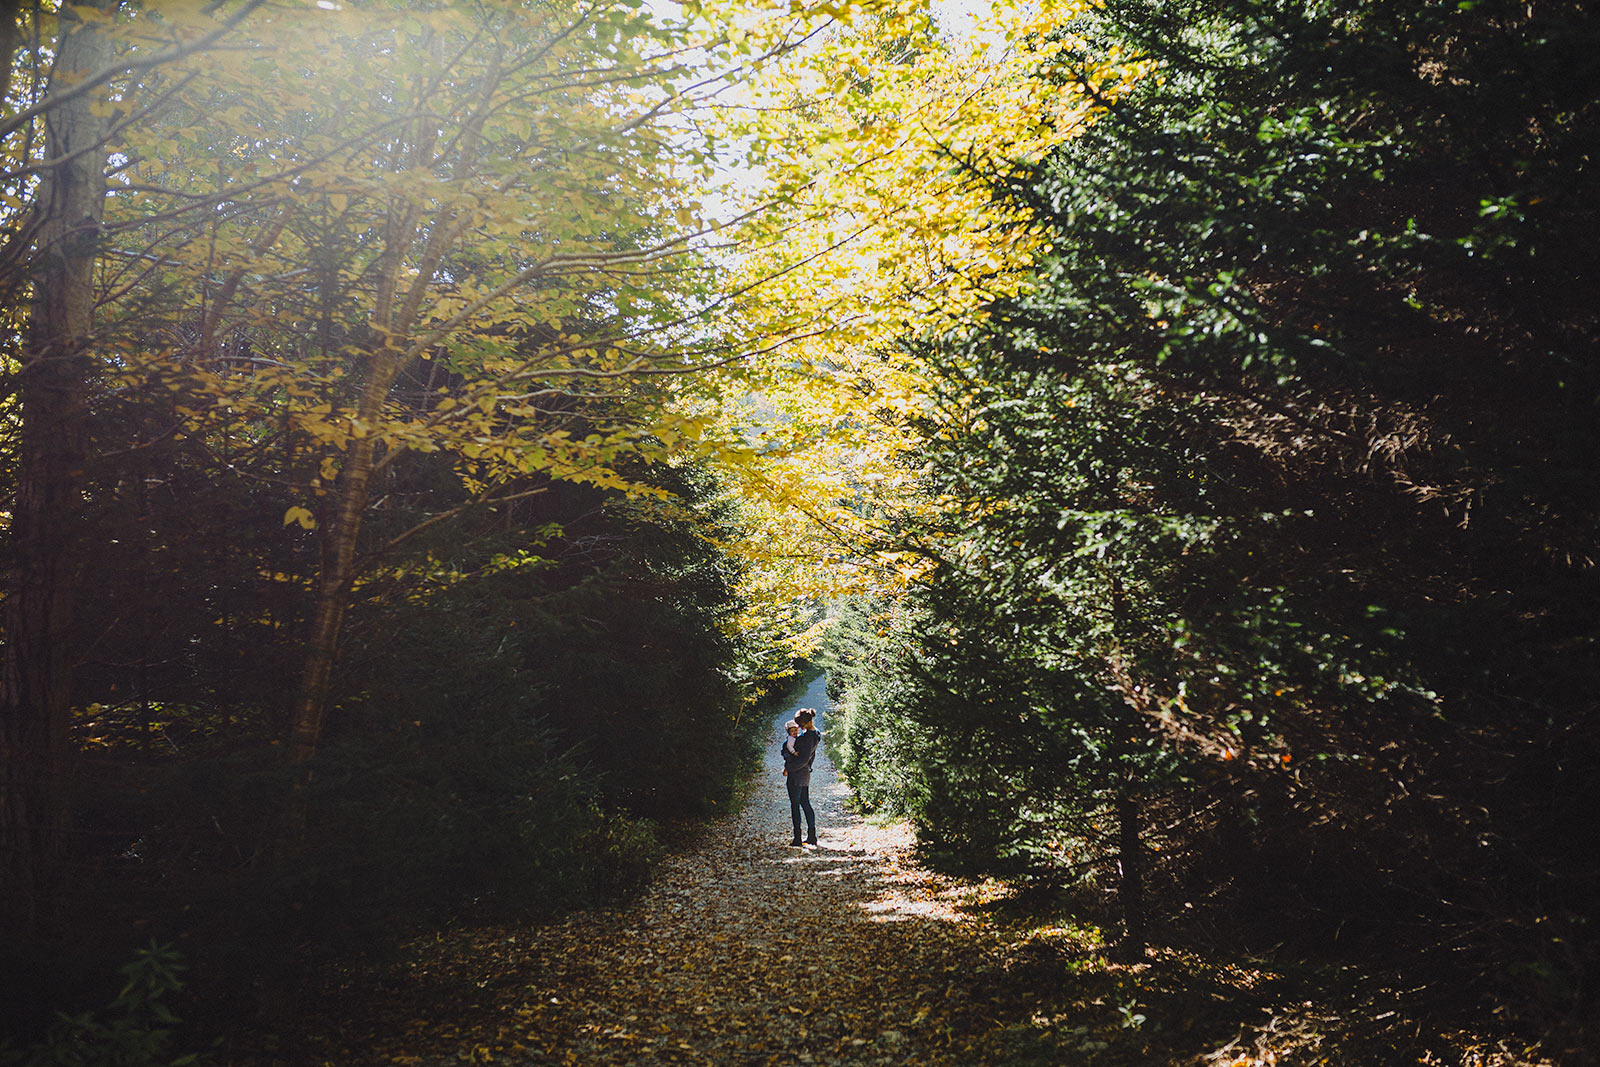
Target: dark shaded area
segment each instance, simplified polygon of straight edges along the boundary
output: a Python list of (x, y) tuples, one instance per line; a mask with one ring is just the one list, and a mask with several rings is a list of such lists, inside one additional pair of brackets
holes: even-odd
[[(90, 477), (94, 552), (85, 561), (86, 601), (77, 613), (77, 753), (67, 871), (37, 938), (0, 953), (8, 1034), (37, 1037), (58, 1010), (84, 1010), (113, 1000), (117, 970), (153, 939), (176, 946), (188, 971), (168, 1000), (190, 1025), (189, 1048), (208, 1032), (286, 1017), (325, 992), (324, 969), (384, 957), (418, 929), (532, 918), (629, 898), (644, 884), (667, 836), (726, 805), (759, 747), (736, 677), (747, 651), (730, 636), (735, 572), (704, 534), (716, 526), (710, 477), (690, 468), (635, 472), (670, 495), (664, 506), (577, 484), (528, 482), (538, 493), (511, 503), (481, 506), (375, 558), (356, 594), (341, 652), (337, 706), (309, 780), (304, 834), (285, 834), (295, 776), (282, 758), (283, 715), (299, 666), (313, 537), (283, 529), (296, 471), (291, 453), (278, 479), (221, 476), (206, 443), (163, 440), (139, 449), (106, 449)], [(376, 551), (395, 533), (457, 504), (462, 490), (447, 462), (423, 455), (395, 465), (367, 536)], [(101, 443), (142, 439), (161, 417), (123, 400), (96, 427)]]

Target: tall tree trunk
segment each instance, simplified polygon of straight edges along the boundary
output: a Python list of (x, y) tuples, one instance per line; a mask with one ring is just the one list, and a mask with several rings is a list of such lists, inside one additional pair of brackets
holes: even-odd
[(19, 17), (22, 0), (0, 0), (0, 100), (7, 99), (10, 90), (13, 70), (14, 54), (21, 40)]
[[(356, 572), (356, 550), (370, 494), (370, 483), (377, 455), (377, 437), (364, 435), (350, 442), (336, 487), (334, 507), (322, 531), (322, 547), (304, 663), (289, 723), (288, 760), (299, 767), (284, 814), (284, 825), (274, 847), (284, 854), (292, 854), (304, 845), (309, 812), (308, 788), (314, 774), (308, 765), (320, 749), (340, 635)], [(375, 425), (394, 376), (386, 352), (370, 355), (367, 361), (368, 374), (358, 406), (362, 422)]]
[[(6, 902), (0, 924), (19, 934), (34, 929), (51, 890), (69, 819), (68, 795), (72, 657), (68, 636), (78, 589), (82, 529), (81, 496), (87, 453), (86, 410), (92, 368), (88, 350), (94, 304), (93, 275), (105, 198), (104, 121), (91, 112), (106, 94), (92, 90), (45, 112), (45, 165), (36, 203), (40, 225), (31, 259), (33, 288), (17, 390), (22, 418), (3, 615), (5, 644), (0, 682), (0, 898)], [(60, 93), (108, 61), (111, 46), (104, 36), (62, 8), (63, 30), (50, 94)]]
[[(1124, 923), (1123, 939), (1117, 948), (1117, 957), (1130, 963), (1144, 958), (1146, 943), (1143, 853), (1136, 734), (1132, 723), (1122, 721), (1113, 725), (1118, 771), (1117, 794), (1119, 894)], [(1111, 609), (1115, 639), (1123, 632), (1127, 613), (1127, 593), (1121, 577), (1115, 570), (1116, 558), (1108, 557), (1111, 573)], [(1124, 664), (1121, 649), (1114, 649), (1111, 657), (1124, 701), (1137, 714), (1141, 694)]]
[[(418, 226), (415, 206), (386, 218), (384, 248), (378, 264), (368, 346), (361, 361), (362, 383), (356, 407), (357, 436), (348, 445), (336, 485), (334, 505), (322, 532), (322, 550), (304, 666), (290, 721), (288, 756), (291, 764), (305, 764), (317, 754), (322, 737), (340, 632), (355, 577), (356, 550), (370, 494), (370, 483), (378, 453), (378, 441), (370, 428), (379, 425), (400, 364), (393, 346), (397, 334), (396, 305), (406, 256)], [(290, 810), (291, 836), (303, 831), (306, 816), (304, 788), (309, 782), (309, 772), (300, 776)], [(419, 267), (417, 284), (424, 288), (438, 261), (436, 256)], [(339, 283), (336, 274), (324, 282), (330, 295)], [(409, 324), (410, 314), (400, 320)]]
[(1144, 870), (1141, 834), (1141, 811), (1131, 780), (1125, 780), (1116, 802), (1119, 837), (1118, 861), (1120, 880), (1119, 893), (1124, 922), (1124, 936), (1118, 947), (1118, 956), (1127, 962), (1143, 959), (1146, 943), (1145, 915), (1143, 882)]
[[(357, 546), (370, 494), (370, 483), (377, 455), (378, 439), (366, 432), (349, 443), (335, 492), (334, 506), (322, 532), (323, 543), (304, 664), (290, 723), (288, 756), (291, 763), (302, 764), (315, 757), (321, 742), (339, 636), (355, 576)], [(365, 380), (357, 407), (358, 421), (370, 426), (378, 423), (394, 376), (393, 354), (382, 348), (367, 355)], [(303, 822), (303, 811), (294, 820)]]
[(290, 723), (289, 759), (293, 763), (304, 763), (314, 757), (320, 745), (340, 632), (355, 574), (355, 554), (367, 501), (376, 443), (372, 437), (351, 442), (338, 484), (334, 510), (323, 534), (322, 560), (317, 579), (304, 664)]

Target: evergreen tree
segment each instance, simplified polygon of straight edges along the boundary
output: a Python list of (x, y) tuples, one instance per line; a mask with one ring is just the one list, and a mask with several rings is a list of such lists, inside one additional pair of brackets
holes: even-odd
[[(1600, 26), (1581, 5), (1111, 1), (1059, 30), (1056, 78), (1092, 94), (1100, 58), (1113, 48), (1151, 63), (1141, 84), (1041, 163), (991, 175), (996, 195), (1026, 207), (1052, 243), (1030, 293), (992, 305), (986, 326), (920, 349), (937, 397), (925, 429), (924, 474), (933, 493), (958, 503), (915, 546), (936, 564), (919, 596), (925, 637), (907, 659), (921, 687), (910, 714), (948, 743), (922, 751), (915, 773), (934, 784), (923, 819), (942, 832), (963, 827), (978, 853), (1027, 853), (1042, 870), (1097, 853), (1049, 848), (1093, 823), (1098, 800), (1162, 811), (1196, 850), (1165, 850), (1161, 877), (1221, 880), (1238, 892), (1333, 917), (1511, 918), (1523, 955), (1543, 956), (1537, 924), (1588, 913), (1595, 854), (1570, 847), (1571, 814), (1592, 804), (1594, 630), (1596, 493), (1597, 320), (1578, 295), (1594, 289), (1596, 103), (1550, 69), (1592, 69)], [(1125, 818), (1111, 847), (1136, 888), (1138, 851)]]

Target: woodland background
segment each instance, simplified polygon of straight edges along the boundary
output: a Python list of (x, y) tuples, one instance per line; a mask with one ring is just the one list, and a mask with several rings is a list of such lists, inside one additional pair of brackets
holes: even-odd
[[(913, 820), (931, 860), (1011, 878), (1049, 907), (1097, 917), (1114, 955), (1229, 942), (1329, 964), (1353, 958), (1430, 986), (1428, 1010), (1482, 1020), (1577, 1063), (1594, 1040), (1597, 580), (1599, 23), (1579, 1), (1104, 0), (1038, 5), (965, 42), (915, 6), (689, 7), (670, 16), (621, 4), (40, 4), (6, 9), (0, 288), (4, 292), (5, 660), (0, 789), (6, 1015), (25, 1040), (115, 994), (114, 970), (151, 941), (178, 946), (202, 1029), (242, 995), (262, 1018), (287, 1013), (307, 968), (386, 949), (400, 932), (626, 898), (685, 825), (734, 804), (780, 681), (799, 659), (822, 663), (841, 705), (830, 739), (862, 806)], [(144, 956), (169, 994), (172, 956)]]

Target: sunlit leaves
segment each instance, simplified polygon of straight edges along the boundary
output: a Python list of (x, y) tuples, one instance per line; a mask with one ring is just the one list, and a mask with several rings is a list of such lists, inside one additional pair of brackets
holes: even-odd
[[(920, 371), (897, 347), (902, 339), (975, 321), (986, 302), (1018, 290), (1043, 244), (1024, 214), (994, 199), (982, 176), (1036, 159), (1091, 120), (1101, 105), (1059, 85), (1050, 68), (1059, 50), (1052, 35), (1080, 9), (1073, 3), (1049, 3), (1025, 10), (999, 6), (987, 31), (964, 43), (942, 40), (925, 10), (915, 4), (840, 11), (840, 22), (763, 73), (744, 100), (726, 103), (728, 135), (750, 145), (754, 169), (731, 195), (770, 205), (743, 226), (737, 269), (747, 284), (761, 278), (761, 302), (740, 325), (782, 342), (754, 367), (755, 402), (731, 419), (760, 443), (732, 475), (763, 508), (805, 519), (800, 526), (761, 520), (755, 553), (782, 542), (784, 558), (811, 560), (811, 580), (797, 582), (795, 591), (902, 586), (915, 569), (882, 546), (886, 531), (927, 507), (903, 458), (919, 446), (912, 425), (932, 404)], [(1108, 55), (1092, 73), (1092, 84), (1109, 99), (1124, 91), (1143, 69)]]
[[(677, 175), (678, 150), (640, 109), (670, 97), (678, 73), (677, 40), (646, 22), (634, 8), (422, 10), (400, 3), (349, 9), (309, 5), (261, 13), (226, 62), (163, 71), (171, 95), (162, 120), (129, 130), (134, 165), (113, 197), (112, 225), (130, 249), (149, 236), (162, 242), (159, 270), (146, 268), (127, 291), (142, 318), (194, 316), (201, 325), (199, 360), (184, 363), (217, 405), (257, 414), (339, 457), (353, 442), (378, 437), (386, 450), (457, 451), (477, 485), (532, 471), (615, 484), (618, 449), (650, 436), (637, 420), (576, 434), (561, 427), (578, 409), (558, 398), (610, 394), (636, 369), (681, 358), (661, 343), (676, 300), (703, 287), (707, 274), (690, 268), (672, 236), (696, 221)], [(181, 342), (144, 355), (135, 345), (128, 363), (148, 367), (183, 353)], [(359, 400), (361, 382), (400, 389), (382, 406)], [(175, 8), (156, 30), (205, 21), (207, 14)]]

